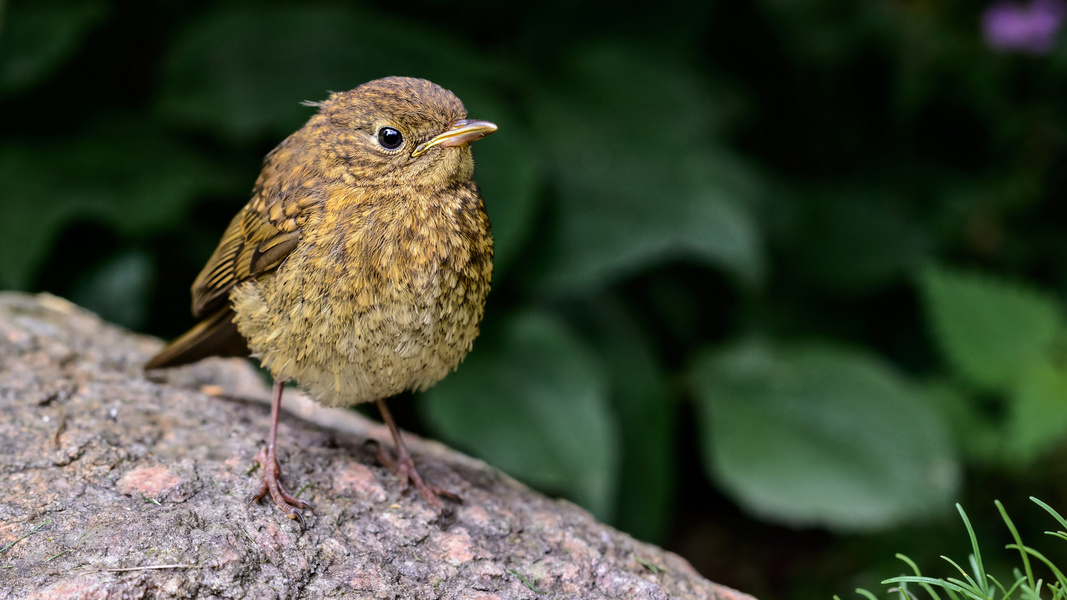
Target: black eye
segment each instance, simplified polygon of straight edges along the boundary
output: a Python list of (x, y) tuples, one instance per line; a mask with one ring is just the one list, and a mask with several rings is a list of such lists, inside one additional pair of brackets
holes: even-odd
[(403, 135), (396, 129), (389, 127), (383, 127), (378, 130), (377, 137), (380, 145), (387, 150), (393, 150), (401, 146), (403, 142)]

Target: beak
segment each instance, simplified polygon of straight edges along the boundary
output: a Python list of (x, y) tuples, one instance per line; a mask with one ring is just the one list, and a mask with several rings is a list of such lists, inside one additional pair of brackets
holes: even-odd
[(491, 122), (478, 120), (461, 119), (453, 123), (449, 129), (417, 147), (412, 153), (412, 157), (418, 157), (434, 146), (451, 147), (461, 146), (486, 136), (497, 130), (497, 126)]

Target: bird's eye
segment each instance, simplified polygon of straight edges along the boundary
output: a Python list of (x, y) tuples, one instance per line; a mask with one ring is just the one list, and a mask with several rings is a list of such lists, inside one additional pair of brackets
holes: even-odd
[(380, 145), (385, 149), (390, 150), (394, 150), (401, 146), (403, 142), (403, 135), (397, 130), (391, 127), (383, 127), (378, 130), (377, 137)]

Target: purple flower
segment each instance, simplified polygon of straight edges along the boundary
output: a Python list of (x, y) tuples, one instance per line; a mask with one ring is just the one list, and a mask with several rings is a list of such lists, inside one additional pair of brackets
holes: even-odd
[(1056, 37), (1067, 16), (1067, 7), (1063, 0), (1032, 0), (1026, 4), (1004, 0), (999, 0), (987, 8), (983, 16), (983, 33), (987, 45), (996, 50), (1036, 55), (1050, 53), (1055, 43)]

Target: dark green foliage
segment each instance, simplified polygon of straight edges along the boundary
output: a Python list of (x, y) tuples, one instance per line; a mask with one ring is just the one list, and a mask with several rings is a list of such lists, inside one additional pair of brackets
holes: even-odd
[(958, 467), (941, 416), (915, 388), (885, 365), (854, 348), (835, 348), (822, 343), (806, 342), (776, 348), (760, 341), (748, 341), (698, 356), (693, 366), (693, 385), (702, 408), (706, 466), (727, 491), (754, 510), (769, 517), (803, 525), (821, 524), (842, 529), (881, 528), (929, 513), (950, 501), (958, 483)]
[[(170, 337), (190, 325), (188, 287), (231, 217), (247, 200), (261, 157), (312, 113), (300, 104), (387, 74), (427, 77), (456, 92), (472, 116), (495, 121), (501, 131), (475, 147), (478, 175), (495, 229), (497, 267), (482, 336), (460, 371), (417, 400), (417, 419), (402, 425), (427, 430), (546, 490), (572, 498), (640, 538), (663, 542), (683, 538), (726, 503), (762, 523), (867, 533), (948, 516), (960, 494), (989, 498), (995, 485), (1047, 485), (1067, 440), (1067, 370), (1062, 299), (1067, 292), (1067, 40), (1042, 57), (999, 53), (984, 45), (979, 24), (985, 4), (821, 0), (701, 3), (667, 1), (632, 11), (566, 3), (388, 3), (43, 1), (17, 0), (0, 5), (0, 287), (64, 294), (127, 326)], [(764, 591), (789, 596), (790, 584), (777, 582)], [(705, 548), (723, 548), (709, 533)]]
[(619, 474), (619, 433), (608, 403), (608, 381), (596, 356), (561, 322), (531, 310), (498, 319), (499, 327), (485, 334), (488, 342), (479, 345), (465, 361), (464, 368), (424, 394), (419, 404), (431, 425), (457, 445), (492, 459), (502, 469), (530, 483), (571, 496), (602, 518), (610, 518)]

